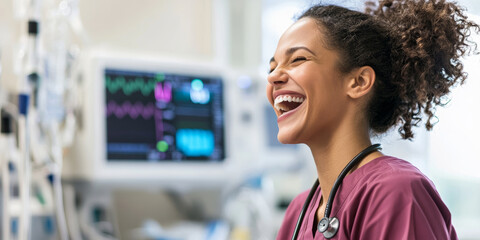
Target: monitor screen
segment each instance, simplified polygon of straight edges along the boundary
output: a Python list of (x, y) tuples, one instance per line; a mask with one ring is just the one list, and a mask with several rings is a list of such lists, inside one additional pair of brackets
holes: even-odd
[(167, 161), (208, 161), (219, 162), (225, 160), (223, 92), (222, 78), (218, 76), (206, 76), (160, 72), (133, 71), (120, 69), (106, 68), (104, 71), (105, 91), (106, 137), (106, 158), (108, 162), (131, 161), (150, 161), (154, 162)]

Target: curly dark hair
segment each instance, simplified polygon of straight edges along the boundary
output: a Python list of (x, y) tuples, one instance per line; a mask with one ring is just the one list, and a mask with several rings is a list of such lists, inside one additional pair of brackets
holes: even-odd
[(367, 1), (365, 14), (334, 5), (315, 5), (302, 14), (299, 19), (307, 17), (315, 19), (326, 39), (326, 47), (338, 51), (340, 55), (339, 70), (346, 73), (358, 67), (371, 66), (378, 77), (374, 85), (374, 93), (367, 107), (367, 117), (371, 130), (375, 133), (383, 133), (392, 127), (400, 124), (399, 132), (404, 139), (413, 139), (412, 127), (421, 123), (423, 113), (427, 117), (425, 125), (427, 130), (431, 130), (434, 124), (435, 114), (435, 107), (445, 105), (446, 97), (452, 86), (464, 83), (467, 75), (459, 58), (476, 50), (476, 44), (468, 40), (472, 29), (478, 32), (480, 28), (476, 23), (468, 20), (463, 9), (453, 3), (442, 0), (384, 0), (377, 3)]

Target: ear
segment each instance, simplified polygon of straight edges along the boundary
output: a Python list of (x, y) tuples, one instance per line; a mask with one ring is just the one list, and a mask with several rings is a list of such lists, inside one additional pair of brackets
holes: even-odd
[(373, 88), (374, 83), (376, 78), (375, 71), (369, 66), (364, 66), (357, 69), (353, 70), (352, 74), (347, 82), (347, 92), (346, 92), (349, 97), (354, 99), (358, 99), (368, 94)]

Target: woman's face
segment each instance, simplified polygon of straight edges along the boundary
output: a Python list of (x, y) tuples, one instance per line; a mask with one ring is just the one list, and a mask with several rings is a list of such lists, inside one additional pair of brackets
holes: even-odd
[(278, 118), (279, 131), (278, 136), (279, 141), (283, 143), (304, 143), (308, 144), (319, 137), (330, 137), (345, 118), (343, 118), (347, 101), (347, 96), (345, 92), (346, 74), (342, 74), (338, 69), (337, 65), (339, 58), (337, 53), (324, 47), (324, 37), (315, 21), (310, 18), (304, 18), (299, 20), (284, 33), (279, 41), (275, 54), (270, 63), (271, 72), (268, 76), (267, 96), (275, 111)]

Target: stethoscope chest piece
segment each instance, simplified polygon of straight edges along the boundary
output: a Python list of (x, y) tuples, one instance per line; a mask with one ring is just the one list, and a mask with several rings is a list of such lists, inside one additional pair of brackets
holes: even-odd
[(323, 234), (325, 238), (329, 239), (333, 237), (334, 237), (338, 230), (339, 226), (339, 222), (337, 218), (335, 217), (333, 217), (329, 218), (325, 217), (321, 219), (318, 225), (318, 231)]

